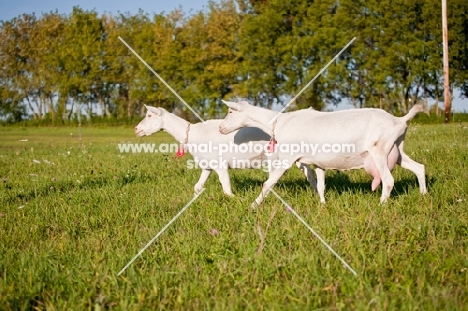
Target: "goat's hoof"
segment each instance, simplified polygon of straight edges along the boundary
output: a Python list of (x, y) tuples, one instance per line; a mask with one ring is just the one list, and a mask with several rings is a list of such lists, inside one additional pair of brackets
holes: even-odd
[(235, 195), (231, 193), (224, 193), (225, 195), (232, 198), (233, 197), (235, 197)]
[(252, 204), (251, 202), (250, 208), (253, 210), (257, 210), (260, 206), (255, 200)]

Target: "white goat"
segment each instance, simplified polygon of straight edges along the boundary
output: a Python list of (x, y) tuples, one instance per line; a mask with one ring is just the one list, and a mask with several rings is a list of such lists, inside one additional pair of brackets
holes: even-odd
[[(229, 196), (233, 196), (228, 172), (228, 168), (248, 168), (255, 160), (260, 161), (263, 155), (263, 151), (260, 153), (251, 151), (256, 150), (263, 149), (270, 139), (270, 136), (261, 130), (255, 127), (247, 127), (239, 130), (233, 131), (228, 135), (222, 135), (219, 131), (219, 126), (223, 120), (209, 120), (204, 123), (193, 124), (163, 109), (150, 106), (146, 106), (147, 110), (146, 117), (134, 128), (135, 132), (138, 137), (151, 135), (161, 130), (166, 131), (184, 146), (189, 146), (189, 150), (193, 157), (201, 162), (208, 163), (207, 167), (203, 166), (201, 175), (194, 188), (196, 194), (200, 191), (213, 170), (217, 172), (224, 193)], [(317, 190), (317, 182), (312, 171), (309, 166), (301, 163), (295, 163), (303, 172), (313, 189)], [(237, 150), (229, 150), (226, 152), (220, 153), (226, 146), (230, 146), (232, 143), (238, 146)], [(241, 148), (243, 144), (252, 145), (246, 152), (240, 152)], [(195, 148), (198, 146), (207, 146), (209, 142), (211, 151), (206, 148)], [(261, 148), (255, 148), (255, 144), (261, 144)], [(320, 180), (321, 176), (319, 172), (319, 184), (325, 183)], [(253, 168), (260, 168), (257, 166)]]
[[(418, 112), (422, 111), (422, 105), (414, 105), (406, 116), (396, 117), (380, 109), (361, 109), (332, 112), (322, 112), (311, 109), (306, 109), (282, 114), (262, 108), (253, 106), (245, 102), (224, 102), (230, 109), (219, 129), (221, 133), (227, 134), (240, 128), (256, 126), (268, 133), (273, 133), (279, 146), (295, 144), (315, 146), (322, 146), (334, 144), (354, 146), (352, 152), (337, 153), (321, 152), (320, 148), (314, 153), (303, 150), (294, 153), (278, 151), (277, 156), (281, 165), (276, 165), (270, 172), (268, 180), (264, 183), (262, 191), (253, 204), (260, 205), (263, 199), (293, 162), (299, 161), (303, 164), (315, 164), (317, 176), (321, 175), (320, 170), (332, 169), (345, 170), (363, 168), (374, 177), (372, 184), (372, 190), (376, 189), (382, 180), (383, 187), (380, 202), (385, 202), (390, 195), (394, 182), (391, 171), (396, 163), (414, 173), (417, 177), (421, 193), (426, 194), (425, 169), (423, 165), (412, 160), (404, 152), (403, 148), (407, 124)], [(318, 190), (322, 199), (324, 188), (324, 183), (322, 189), (320, 185)], [(322, 179), (318, 178), (319, 184)]]

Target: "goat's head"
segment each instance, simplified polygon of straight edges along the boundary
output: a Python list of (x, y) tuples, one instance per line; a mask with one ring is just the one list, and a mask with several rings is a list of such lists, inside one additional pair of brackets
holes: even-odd
[(134, 129), (135, 133), (138, 137), (151, 135), (161, 130), (163, 125), (163, 115), (165, 112), (163, 109), (144, 105), (147, 109), (146, 116)]
[(246, 101), (242, 101), (238, 103), (233, 102), (223, 101), (229, 108), (228, 113), (221, 124), (220, 123), (219, 129), (220, 133), (224, 134), (228, 134), (234, 131), (244, 127), (249, 126), (249, 118), (245, 112), (245, 108), (249, 105)]

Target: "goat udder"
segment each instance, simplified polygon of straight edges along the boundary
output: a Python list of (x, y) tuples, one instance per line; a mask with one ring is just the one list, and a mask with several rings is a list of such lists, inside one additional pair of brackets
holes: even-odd
[(398, 148), (395, 143), (387, 158), (388, 168), (389, 166), (390, 171), (394, 171), (393, 170), (395, 166), (400, 157), (400, 153)]
[[(372, 158), (368, 155), (366, 156), (364, 163), (364, 167), (365, 171), (372, 175), (374, 178), (371, 187), (372, 191), (375, 191), (380, 184), (381, 182), (381, 177), (375, 165), (375, 163)], [(387, 158), (387, 164), (390, 171), (393, 171), (395, 165), (400, 157), (400, 153), (398, 147), (394, 144)]]

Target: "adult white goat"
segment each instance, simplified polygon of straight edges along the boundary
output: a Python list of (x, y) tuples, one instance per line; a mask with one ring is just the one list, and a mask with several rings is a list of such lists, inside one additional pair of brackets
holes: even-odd
[[(213, 170), (217, 173), (225, 195), (233, 196), (228, 172), (228, 168), (263, 168), (263, 153), (264, 147), (270, 139), (270, 136), (261, 130), (255, 127), (247, 127), (239, 130), (233, 131), (228, 135), (222, 135), (219, 131), (219, 126), (223, 120), (209, 120), (204, 123), (193, 124), (163, 109), (150, 106), (146, 106), (147, 110), (146, 116), (135, 128), (135, 133), (138, 137), (151, 135), (161, 130), (165, 131), (187, 148), (194, 158), (208, 165), (200, 165), (202, 172), (200, 177), (194, 188), (196, 194), (200, 191)], [(301, 163), (295, 163), (304, 173), (312, 188), (317, 190), (317, 182), (312, 171), (309, 166)], [(324, 184), (320, 179), (325, 177), (318, 173), (319, 184)], [(243, 144), (249, 145), (248, 148), (240, 148)], [(234, 144), (239, 148), (228, 148)], [(256, 152), (261, 149), (262, 153)], [(242, 149), (247, 152), (241, 152)]]
[[(422, 111), (422, 105), (414, 105), (406, 116), (396, 117), (380, 109), (361, 109), (332, 112), (322, 112), (311, 109), (307, 109), (281, 114), (277, 112), (250, 105), (246, 102), (223, 102), (229, 106), (229, 111), (219, 129), (221, 133), (226, 134), (247, 126), (251, 127), (255, 126), (272, 135), (279, 145), (288, 145), (315, 146), (315, 153), (308, 150), (298, 150), (298, 152), (278, 152), (279, 165), (274, 166), (270, 172), (268, 180), (263, 185), (262, 191), (253, 204), (259, 205), (270, 190), (289, 167), (296, 161), (307, 164), (312, 164), (317, 167), (316, 171), (330, 169), (346, 170), (363, 168), (374, 177), (372, 184), (372, 191), (382, 182), (382, 194), (380, 199), (381, 203), (385, 202), (390, 195), (394, 182), (391, 171), (396, 163), (414, 173), (417, 177), (421, 193), (426, 194), (425, 169), (423, 165), (412, 160), (404, 152), (403, 148), (407, 124), (418, 112)], [(348, 152), (321, 152), (323, 146), (335, 145), (340, 146), (355, 146)]]

